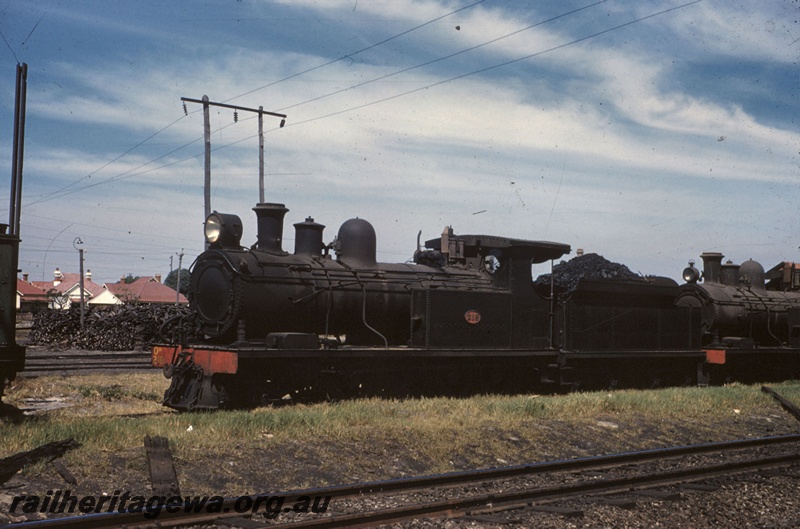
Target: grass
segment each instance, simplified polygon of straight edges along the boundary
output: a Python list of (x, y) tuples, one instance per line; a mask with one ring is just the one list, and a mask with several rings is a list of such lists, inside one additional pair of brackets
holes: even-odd
[[(158, 372), (132, 375), (102, 376), (44, 377), (21, 381), (7, 393), (6, 402), (24, 407), (26, 399), (58, 396), (71, 406), (37, 415), (18, 425), (0, 424), (0, 457), (56, 440), (73, 438), (83, 445), (64, 459), (74, 467), (116, 472), (113, 454), (140, 454), (144, 435), (168, 437), (177, 460), (198, 468), (195, 487), (202, 490), (204, 460), (218, 472), (220, 453), (234, 457), (266, 457), (275, 466), (286, 465), (297, 476), (312, 466), (322, 481), (350, 480), (363, 474), (367, 467), (375, 475), (447, 471), (464, 468), (615, 451), (748, 435), (744, 422), (769, 431), (790, 430), (797, 424), (771, 397), (760, 391), (760, 386), (733, 385), (710, 388), (678, 388), (649, 391), (628, 390), (560, 395), (478, 396), (467, 399), (441, 398), (398, 400), (368, 399), (250, 410), (181, 414), (163, 408), (159, 402), (167, 383)], [(800, 403), (800, 381), (779, 383), (770, 386), (791, 401)], [(125, 466), (132, 472), (144, 472), (145, 464), (140, 455), (134, 455)], [(230, 484), (230, 491), (248, 490), (246, 482)], [(233, 474), (215, 477), (222, 481), (235, 479)]]
[[(6, 402), (23, 406), (29, 397), (56, 396), (72, 400), (72, 406), (32, 417), (22, 425), (2, 426), (4, 443), (0, 450), (9, 453), (30, 448), (50, 440), (73, 437), (91, 450), (117, 450), (139, 442), (144, 435), (163, 435), (174, 442), (191, 443), (195, 448), (216, 449), (233, 439), (255, 442), (268, 438), (314, 439), (321, 435), (334, 439), (344, 440), (363, 430), (391, 432), (472, 429), (489, 426), (507, 428), (531, 421), (553, 421), (579, 422), (603, 416), (621, 418), (645, 415), (656, 421), (676, 422), (691, 418), (713, 421), (739, 414), (778, 408), (773, 399), (759, 390), (759, 386), (732, 385), (713, 388), (673, 388), (654, 391), (623, 390), (612, 392), (575, 393), (555, 396), (477, 396), (469, 399), (435, 398), (400, 400), (365, 399), (274, 408), (181, 414), (163, 408), (159, 403), (164, 384), (160, 375), (125, 375), (125, 385), (112, 376), (44, 377), (25, 381), (9, 393)], [(800, 382), (787, 382), (771, 386), (791, 401), (800, 402)]]

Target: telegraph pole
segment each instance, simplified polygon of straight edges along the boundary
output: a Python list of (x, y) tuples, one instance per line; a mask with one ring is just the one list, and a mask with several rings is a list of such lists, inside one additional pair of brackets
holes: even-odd
[(184, 250), (182, 247), (179, 257), (176, 288), (176, 306), (179, 305), (180, 294), (181, 280), (181, 275), (182, 259), (184, 255)]
[(204, 191), (205, 201), (205, 219), (211, 214), (210, 197), (210, 182), (211, 178), (210, 161), (211, 157), (210, 152), (210, 131), (209, 108), (211, 106), (234, 109), (234, 118), (238, 119), (238, 110), (256, 113), (258, 114), (259, 142), (259, 203), (263, 203), (265, 199), (264, 194), (264, 161), (263, 152), (264, 148), (263, 127), (263, 114), (282, 118), (280, 124), (280, 128), (284, 127), (287, 115), (279, 113), (264, 111), (262, 105), (257, 109), (209, 101), (208, 96), (204, 95), (201, 100), (183, 97), (180, 99), (184, 102), (198, 103), (203, 105), (204, 114), (205, 148), (205, 187)]
[(205, 94), (202, 99), (204, 120), (205, 163), (204, 164), (205, 169), (204, 192), (204, 219), (208, 218), (211, 212), (211, 197), (210, 193), (211, 179), (211, 134), (210, 129), (209, 98)]
[[(264, 148), (263, 125), (263, 106), (259, 106), (258, 113), (258, 124), (259, 146), (259, 203), (265, 203), (264, 180)], [(284, 122), (282, 120), (281, 126), (282, 128)]]
[(12, 176), (9, 215), (9, 235), (20, 237), (20, 221), (22, 186), (23, 161), (24, 157), (24, 141), (26, 113), (27, 76), (28, 64), (17, 64), (16, 90), (12, 163)]
[(82, 247), (83, 243), (80, 237), (76, 237), (72, 245), (79, 251), (79, 272), (80, 276), (79, 278), (80, 300), (80, 327), (82, 331), (84, 330), (85, 318), (84, 280), (84, 248)]

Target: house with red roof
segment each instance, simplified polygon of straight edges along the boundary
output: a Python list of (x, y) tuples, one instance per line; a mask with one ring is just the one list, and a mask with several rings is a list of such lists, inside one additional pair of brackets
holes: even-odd
[[(121, 280), (116, 283), (106, 283), (101, 286), (91, 280), (91, 271), (87, 271), (84, 277), (83, 293), (84, 301), (88, 306), (106, 306), (130, 303), (169, 304), (188, 304), (186, 297), (160, 282), (160, 276), (142, 277), (130, 283)], [(49, 308), (64, 309), (79, 305), (81, 299), (80, 274), (62, 272), (57, 267), (52, 281), (44, 281), (28, 282), (26, 273), (22, 280), (18, 280), (18, 310), (30, 303), (38, 302)]]
[(189, 303), (184, 295), (178, 293), (170, 287), (165, 285), (159, 281), (157, 277), (141, 277), (130, 283), (120, 281), (116, 283), (106, 283), (103, 287), (121, 303), (173, 304), (177, 301), (180, 305)]
[(17, 278), (16, 310), (20, 312), (37, 312), (43, 308), (47, 308), (49, 299), (45, 291), (25, 279), (21, 279)]
[[(80, 274), (74, 273), (62, 273), (59, 268), (55, 269), (53, 281), (37, 281), (31, 282), (32, 285), (42, 290), (48, 298), (48, 308), (67, 309), (74, 304), (80, 304), (81, 297), (80, 280)], [(103, 292), (104, 287), (95, 283), (91, 279), (91, 271), (87, 271), (84, 277), (83, 294), (85, 304), (91, 303), (91, 299)]]

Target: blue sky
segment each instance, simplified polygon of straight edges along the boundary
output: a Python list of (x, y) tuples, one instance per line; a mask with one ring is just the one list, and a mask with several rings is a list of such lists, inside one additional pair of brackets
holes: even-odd
[[(369, 220), (377, 231), (379, 261), (403, 262), (413, 254), (419, 229), (424, 239), (436, 237), (447, 224), (458, 233), (478, 233), (563, 242), (627, 265), (634, 271), (677, 278), (688, 260), (714, 250), (738, 263), (752, 257), (768, 268), (783, 260), (800, 261), (800, 129), (800, 2), (796, 0), (738, 1), (505, 1), (227, 0), (201, 2), (0, 0), (0, 205), (6, 208), (10, 170), (15, 64), (29, 64), (20, 266), (33, 280), (51, 279), (53, 270), (78, 271), (75, 237), (80, 237), (96, 282), (115, 281), (122, 275), (166, 275), (183, 248), (185, 267), (202, 251), (203, 195), (203, 123), (199, 105), (188, 104), (185, 116), (180, 97), (200, 98), (288, 114), (283, 130), (275, 118), (266, 117), (266, 200), (288, 206), (283, 248), (293, 250), (292, 224), (310, 216), (326, 226), (325, 241), (330, 243), (343, 220), (357, 216)], [(258, 200), (257, 122), (251, 113), (212, 108), (212, 209), (239, 215), (245, 223), (244, 244), (256, 242), (253, 207)]]

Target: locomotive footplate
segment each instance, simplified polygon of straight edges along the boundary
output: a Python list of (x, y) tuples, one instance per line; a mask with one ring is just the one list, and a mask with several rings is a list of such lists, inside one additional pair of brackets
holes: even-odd
[(262, 344), (239, 344), (233, 347), (202, 347), (162, 345), (154, 346), (152, 352), (152, 365), (162, 368), (170, 383), (163, 402), (166, 406), (185, 411), (223, 407), (226, 403), (232, 406), (257, 404), (283, 398), (288, 394), (293, 398), (308, 400), (347, 397), (352, 389), (358, 395), (410, 396), (415, 395), (472, 394), (482, 392), (503, 392), (503, 387), (516, 388), (521, 391), (538, 383), (545, 366), (557, 361), (558, 351), (548, 350), (460, 349), (451, 348), (429, 349), (406, 347), (342, 347), (330, 349), (313, 349), (269, 348)]
[(373, 358), (402, 357), (424, 358), (447, 357), (537, 357), (554, 359), (559, 355), (559, 351), (549, 350), (522, 349), (458, 348), (418, 348), (401, 346), (393, 347), (376, 347), (344, 346), (330, 349), (310, 348), (269, 348), (262, 345), (249, 344), (233, 347), (215, 347), (211, 346), (195, 347), (190, 346), (186, 347), (167, 345), (157, 345), (153, 347), (151, 358), (152, 366), (161, 367), (172, 362), (175, 357), (183, 351), (193, 354), (196, 363), (201, 364), (208, 373), (236, 373), (238, 361), (249, 359), (321, 358)]
[[(638, 388), (725, 383), (729, 379), (767, 381), (785, 378), (788, 370), (800, 377), (800, 350), (785, 348), (713, 348), (690, 350), (594, 350), (577, 351), (526, 349), (376, 347), (298, 348), (271, 348), (262, 343), (240, 343), (233, 346), (154, 346), (152, 364), (161, 368), (171, 381), (163, 403), (178, 410), (213, 409), (226, 406), (252, 405), (284, 398), (307, 400), (361, 396), (467, 395), (481, 393), (524, 393), (534, 391), (585, 390), (627, 387)], [(302, 340), (291, 339), (283, 344), (303, 344)]]

